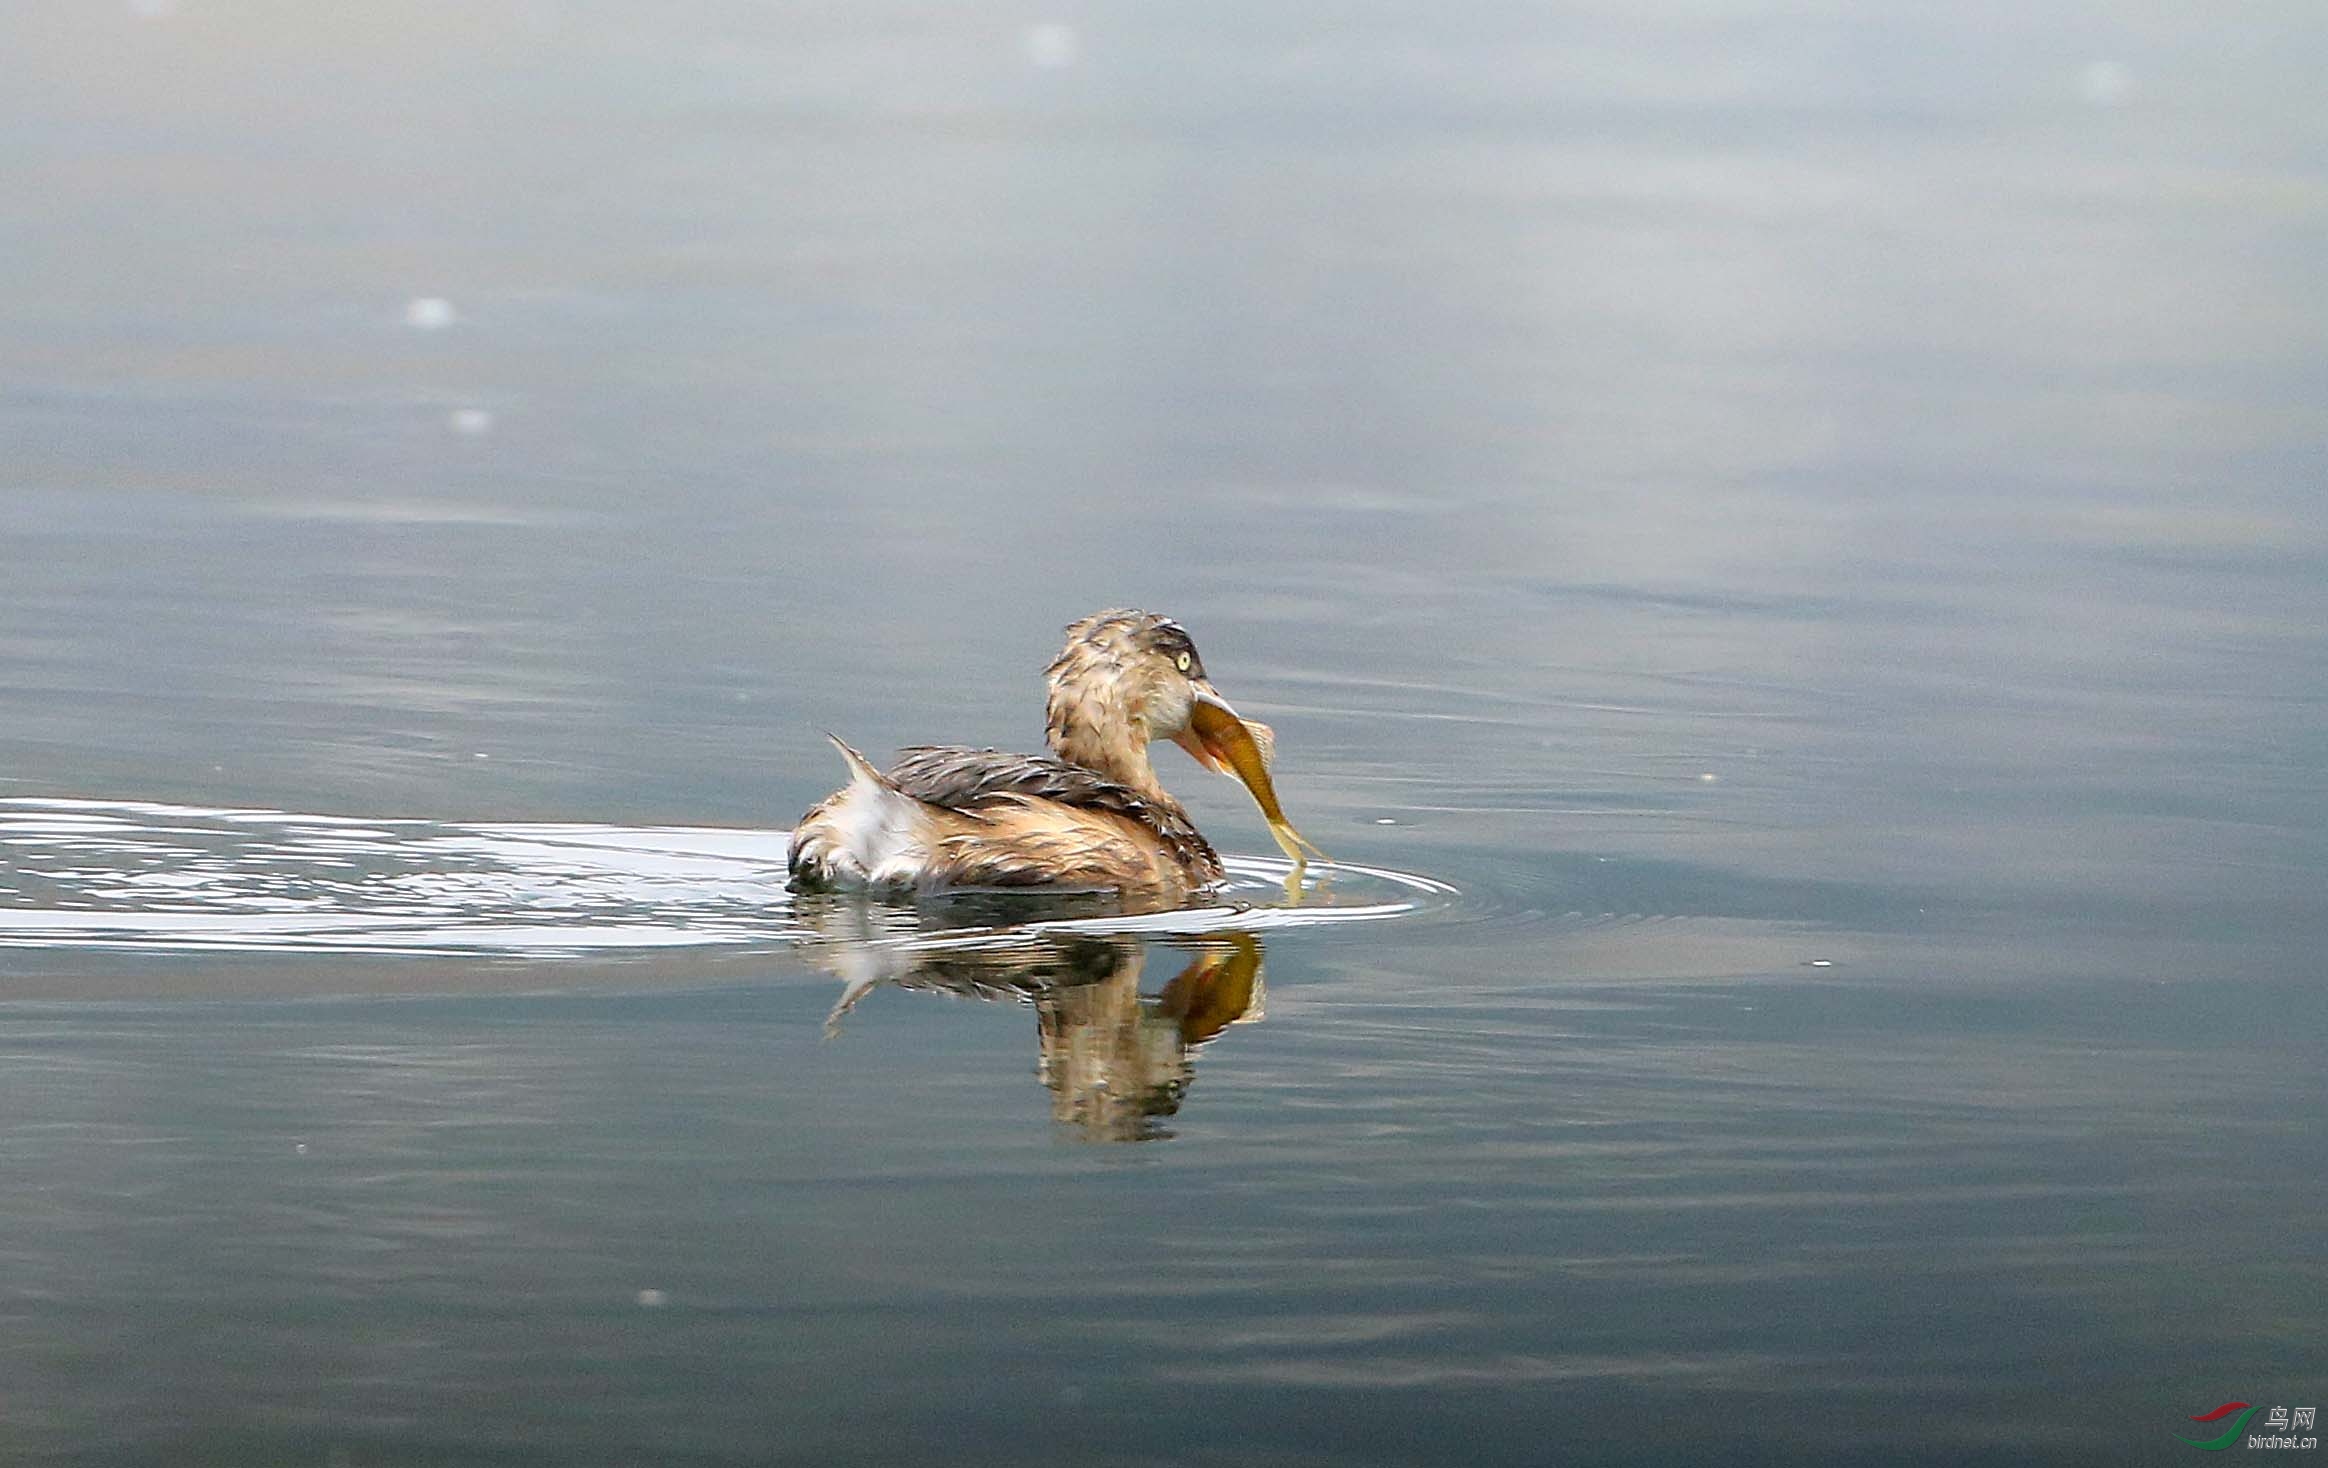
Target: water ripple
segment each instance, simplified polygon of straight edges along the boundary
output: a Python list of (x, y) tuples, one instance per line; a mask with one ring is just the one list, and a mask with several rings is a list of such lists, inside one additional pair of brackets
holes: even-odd
[[(575, 823), (464, 823), (316, 815), (122, 801), (17, 798), (0, 800), (0, 947), (213, 952), (551, 956), (661, 949), (764, 950), (825, 934), (804, 920), (784, 888), (786, 835), (783, 831), (675, 826), (625, 827)], [(1312, 870), (1289, 895), (1287, 863), (1260, 857), (1228, 857), (1229, 880), (1205, 907), (1138, 915), (1097, 914), (967, 928), (941, 904), (894, 908), (884, 935), (909, 941), (925, 929), (943, 929), (944, 943), (978, 943), (1003, 932), (1182, 934), (1380, 920), (1451, 905), (1455, 889), (1429, 878), (1359, 865)]]

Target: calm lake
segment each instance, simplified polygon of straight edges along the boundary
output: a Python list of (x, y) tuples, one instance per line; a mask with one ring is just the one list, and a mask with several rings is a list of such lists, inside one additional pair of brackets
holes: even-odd
[[(0, 29), (0, 1066), (0, 1458), (17, 1465), (1296, 1465), (2191, 1461), (2219, 1404), (2310, 1409), (2328, 1394), (2328, 899), (2328, 120), (2318, 6), (1649, 4), (931, 6), (896, 3), (137, 0), (15, 10)], [(1129, 604), (1180, 618), (1224, 695), (1275, 728), (1286, 809), (1343, 866), (1287, 875), (1243, 792), (1161, 747), (1157, 768), (1233, 866), (1202, 910), (1126, 923), (1091, 905), (968, 901), (889, 909), (785, 894), (784, 831), (844, 774), (827, 743), (1040, 745), (1043, 668), (1071, 617)]]

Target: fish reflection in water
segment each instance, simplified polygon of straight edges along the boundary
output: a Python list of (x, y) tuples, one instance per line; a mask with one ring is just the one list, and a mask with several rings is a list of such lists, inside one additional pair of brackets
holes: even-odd
[[(826, 1022), (829, 1037), (872, 991), (883, 986), (1031, 1005), (1037, 1014), (1038, 1076), (1051, 1093), (1053, 1118), (1093, 1141), (1137, 1141), (1169, 1137), (1164, 1121), (1178, 1112), (1192, 1081), (1194, 1053), (1233, 1024), (1263, 1016), (1263, 947), (1254, 933), (1234, 930), (1154, 941), (1128, 934), (979, 926), (932, 934), (924, 913), (838, 899), (799, 914), (818, 936), (807, 946), (810, 957), (848, 985)], [(1186, 957), (1181, 969), (1155, 993), (1140, 988), (1151, 948)]]

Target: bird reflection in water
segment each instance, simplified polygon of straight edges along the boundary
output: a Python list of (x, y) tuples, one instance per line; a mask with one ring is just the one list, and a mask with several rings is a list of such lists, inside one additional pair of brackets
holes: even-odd
[[(1093, 1141), (1137, 1141), (1170, 1137), (1165, 1121), (1177, 1112), (1193, 1079), (1193, 1053), (1234, 1024), (1263, 1017), (1263, 949), (1255, 934), (1232, 931), (1154, 941), (1133, 935), (976, 928), (932, 936), (922, 923), (911, 924), (915, 936), (885, 935), (901, 926), (892, 909), (845, 901), (801, 914), (818, 934), (806, 952), (848, 985), (826, 1022), (829, 1037), (874, 989), (886, 986), (1031, 1005), (1037, 1016), (1038, 1076), (1051, 1093), (1053, 1118)], [(1154, 993), (1142, 993), (1141, 981), (1151, 947), (1187, 958), (1178, 973)]]
[(1108, 970), (1104, 977), (1058, 989), (1036, 999), (1040, 1053), (1038, 1073), (1053, 1095), (1053, 1116), (1097, 1140), (1135, 1140), (1164, 1135), (1161, 1119), (1175, 1114), (1193, 1077), (1192, 1053), (1234, 1023), (1262, 1017), (1261, 947), (1253, 935), (1237, 931), (1196, 945), (1185, 967), (1156, 995), (1143, 995), (1138, 988), (1146, 947), (1136, 940), (1105, 940), (1112, 951), (1091, 956)]

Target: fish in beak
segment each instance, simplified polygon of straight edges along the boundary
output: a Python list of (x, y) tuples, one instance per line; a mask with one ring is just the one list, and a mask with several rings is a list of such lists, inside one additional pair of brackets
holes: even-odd
[(1331, 858), (1296, 831), (1282, 813), (1269, 773), (1274, 751), (1274, 733), (1267, 725), (1244, 720), (1206, 682), (1193, 682), (1195, 695), (1188, 724), (1173, 740), (1208, 769), (1240, 779), (1256, 801), (1277, 844), (1298, 869), (1311, 857), (1330, 862)]

